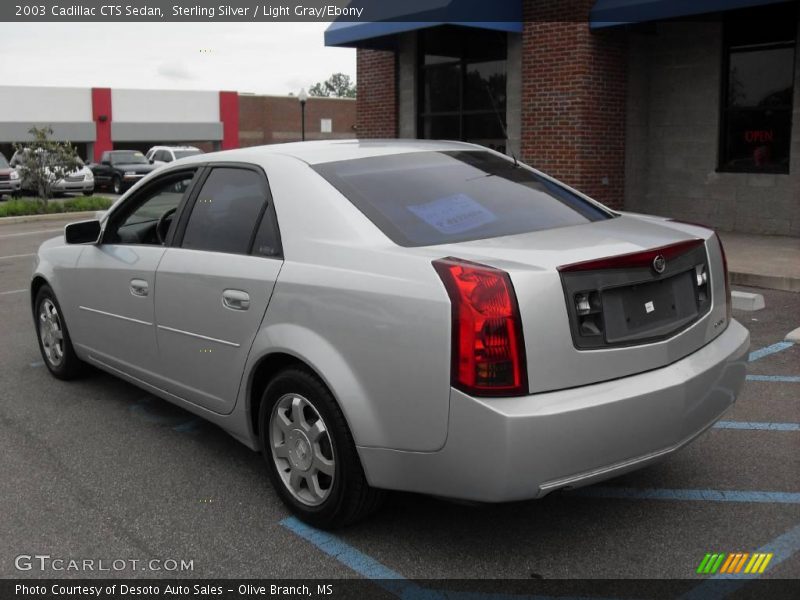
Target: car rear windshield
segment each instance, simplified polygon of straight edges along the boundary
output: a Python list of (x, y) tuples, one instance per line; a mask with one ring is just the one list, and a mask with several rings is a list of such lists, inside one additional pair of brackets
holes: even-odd
[(491, 238), (575, 225), (612, 218), (614, 214), (588, 201), (525, 167), (491, 153), (482, 151), (453, 151), (441, 152), (426, 151), (316, 164), (314, 169), (345, 196), (394, 242), (402, 246), (424, 246)]

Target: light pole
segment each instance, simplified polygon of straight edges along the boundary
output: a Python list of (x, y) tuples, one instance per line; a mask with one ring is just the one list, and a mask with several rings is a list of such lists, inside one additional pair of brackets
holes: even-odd
[(304, 88), (302, 88), (298, 96), (298, 99), (300, 103), (301, 109), (301, 140), (305, 142), (305, 108), (308, 96)]

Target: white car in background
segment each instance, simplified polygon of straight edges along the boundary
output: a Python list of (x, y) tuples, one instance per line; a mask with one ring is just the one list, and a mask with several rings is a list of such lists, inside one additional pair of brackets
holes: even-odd
[[(95, 185), (94, 176), (92, 170), (78, 157), (78, 167), (61, 178), (56, 179), (56, 175), (50, 172), (50, 168), (45, 168), (51, 180), (51, 191), (56, 194), (71, 193), (81, 193), (88, 196), (94, 193)], [(12, 157), (10, 164), (11, 168), (19, 170), (19, 166), (22, 162), (22, 156), (20, 151), (16, 151)]]
[(204, 153), (201, 149), (191, 146), (154, 146), (146, 153), (146, 157), (152, 164), (159, 165), (167, 164), (179, 159)]

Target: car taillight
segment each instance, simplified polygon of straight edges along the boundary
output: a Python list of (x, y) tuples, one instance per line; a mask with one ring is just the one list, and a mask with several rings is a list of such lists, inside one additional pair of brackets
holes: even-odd
[(725, 285), (726, 303), (726, 322), (730, 322), (732, 318), (732, 299), (729, 274), (727, 260), (722, 242), (719, 236), (715, 233), (714, 235), (716, 238), (719, 245), (723, 268), (723, 273)]
[(527, 371), (520, 313), (511, 280), (506, 272), (487, 266), (453, 258), (434, 260), (433, 265), (443, 282), (451, 301), (452, 313), (452, 346), (451, 385), (474, 396), (507, 396), (528, 394)]

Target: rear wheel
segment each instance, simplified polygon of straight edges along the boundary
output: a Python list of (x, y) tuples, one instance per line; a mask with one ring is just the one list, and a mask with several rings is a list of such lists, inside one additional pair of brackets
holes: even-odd
[(57, 378), (67, 380), (72, 379), (81, 374), (85, 365), (75, 354), (64, 318), (57, 300), (51, 288), (47, 285), (42, 285), (37, 294), (35, 304), (35, 315), (39, 346), (45, 364), (51, 373)]
[(260, 406), (259, 429), (263, 451), (271, 480), (283, 502), (301, 519), (317, 527), (332, 528), (350, 524), (366, 517), (377, 509), (384, 493), (372, 488), (367, 483), (353, 440), (341, 411), (325, 385), (310, 372), (297, 368), (290, 368), (277, 375), (267, 387)]

